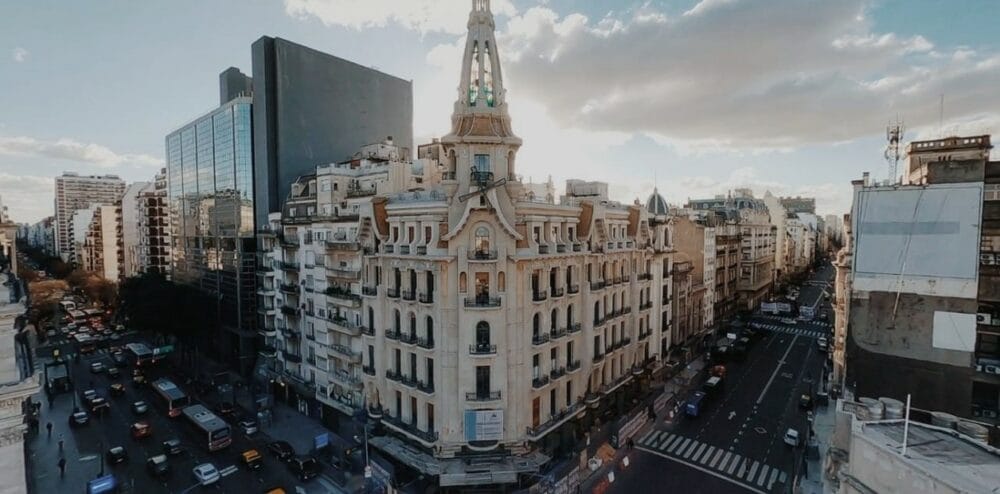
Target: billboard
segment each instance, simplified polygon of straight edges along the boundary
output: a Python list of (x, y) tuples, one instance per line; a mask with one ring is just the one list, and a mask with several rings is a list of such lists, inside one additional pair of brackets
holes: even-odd
[(503, 410), (466, 410), (464, 415), (465, 431), (465, 437), (466, 441), (498, 441), (502, 440), (503, 434)]

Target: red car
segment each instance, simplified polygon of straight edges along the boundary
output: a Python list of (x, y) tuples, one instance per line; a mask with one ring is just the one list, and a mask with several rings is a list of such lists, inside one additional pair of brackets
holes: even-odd
[(131, 433), (133, 438), (139, 439), (151, 436), (152, 432), (152, 429), (149, 423), (145, 421), (141, 421), (134, 423), (131, 427)]

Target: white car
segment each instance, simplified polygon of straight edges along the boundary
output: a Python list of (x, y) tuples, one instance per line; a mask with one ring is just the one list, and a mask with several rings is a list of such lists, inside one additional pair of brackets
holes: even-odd
[(790, 446), (795, 447), (799, 446), (800, 438), (799, 433), (796, 429), (789, 428), (785, 433), (783, 439), (784, 443)]
[(820, 337), (817, 341), (818, 348), (822, 351), (826, 351), (828, 348), (828, 341), (826, 337)]
[(783, 318), (779, 321), (783, 324), (788, 325), (794, 325), (796, 324), (796, 320), (791, 318)]
[(200, 485), (205, 486), (213, 484), (221, 479), (221, 475), (218, 469), (211, 463), (204, 463), (196, 466), (193, 470), (194, 475), (198, 481)]

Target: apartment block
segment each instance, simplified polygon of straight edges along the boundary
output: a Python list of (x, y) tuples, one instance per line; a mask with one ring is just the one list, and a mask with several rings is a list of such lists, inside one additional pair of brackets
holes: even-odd
[(71, 230), (71, 222), (75, 213), (80, 210), (96, 204), (113, 204), (121, 199), (125, 189), (125, 182), (115, 175), (92, 176), (84, 176), (71, 172), (64, 172), (62, 176), (56, 177), (55, 182), (55, 202), (54, 206), (55, 214), (55, 247), (58, 255), (66, 261), (71, 262), (79, 256), (74, 252), (74, 239)]

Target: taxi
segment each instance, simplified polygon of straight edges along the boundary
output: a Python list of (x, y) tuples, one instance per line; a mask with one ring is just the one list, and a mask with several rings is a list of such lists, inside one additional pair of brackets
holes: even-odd
[(240, 462), (250, 470), (259, 470), (263, 465), (263, 456), (255, 449), (250, 449), (241, 453)]

